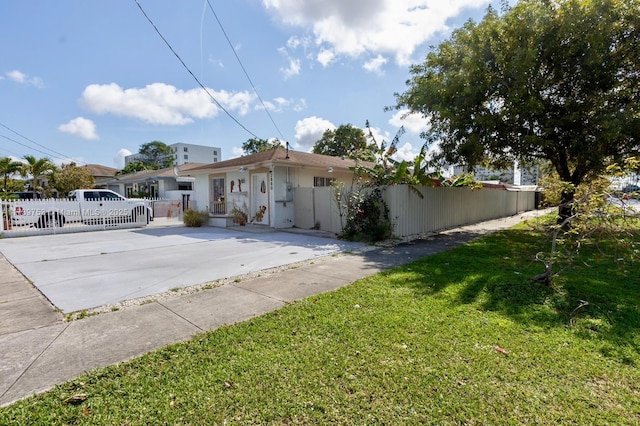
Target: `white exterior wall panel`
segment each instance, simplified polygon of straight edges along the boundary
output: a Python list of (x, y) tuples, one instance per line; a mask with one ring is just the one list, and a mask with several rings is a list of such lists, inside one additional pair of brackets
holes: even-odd
[(314, 188), (295, 188), (293, 191), (293, 198), (295, 199), (294, 214), (295, 219), (294, 222), (295, 227), (303, 229), (309, 229), (313, 227), (315, 223), (314, 194)]

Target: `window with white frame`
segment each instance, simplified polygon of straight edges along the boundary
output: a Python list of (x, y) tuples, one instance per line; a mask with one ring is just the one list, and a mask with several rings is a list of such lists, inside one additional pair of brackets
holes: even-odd
[(325, 177), (314, 177), (314, 187), (322, 187), (331, 186), (332, 182), (335, 181), (335, 178)]

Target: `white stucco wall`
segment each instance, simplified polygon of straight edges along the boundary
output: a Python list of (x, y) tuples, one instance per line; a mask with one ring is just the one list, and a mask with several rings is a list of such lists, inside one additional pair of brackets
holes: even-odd
[(195, 179), (193, 183), (193, 194), (191, 198), (192, 202), (192, 208), (202, 211), (209, 211), (209, 193), (210, 189), (209, 184), (209, 178), (208, 174), (200, 174), (198, 175), (194, 175)]
[(304, 207), (309, 201), (309, 197), (302, 197), (298, 201), (294, 195), (296, 188), (312, 188), (314, 184), (314, 177), (334, 178), (350, 185), (353, 176), (352, 172), (331, 173), (326, 170), (288, 167), (284, 166), (276, 166), (272, 168), (261, 168), (244, 171), (234, 171), (223, 174), (217, 174), (213, 175), (208, 173), (194, 174), (193, 192), (192, 199), (199, 210), (209, 210), (211, 195), (211, 179), (215, 177), (225, 177), (225, 196), (227, 204), (227, 211), (230, 212), (234, 206), (246, 212), (249, 216), (256, 209), (251, 204), (251, 176), (256, 173), (266, 173), (268, 182), (269, 200), (268, 225), (277, 228), (284, 228), (303, 225), (308, 228), (314, 226), (315, 222), (314, 217), (296, 217), (313, 210), (313, 205)]

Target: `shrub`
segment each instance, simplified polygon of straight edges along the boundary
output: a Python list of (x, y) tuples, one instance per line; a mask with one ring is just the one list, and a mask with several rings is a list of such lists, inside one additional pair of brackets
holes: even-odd
[(352, 203), (352, 208), (347, 211), (346, 224), (344, 228), (343, 238), (354, 241), (376, 242), (390, 238), (392, 236), (393, 226), (389, 217), (389, 210), (386, 204), (382, 198), (382, 193), (380, 188), (375, 188), (369, 192), (356, 194), (359, 198)]
[(208, 213), (204, 212), (197, 211), (190, 208), (184, 211), (183, 216), (183, 221), (186, 227), (200, 227), (204, 224), (208, 222)]
[(234, 223), (241, 226), (247, 225), (246, 224), (248, 220), (248, 216), (246, 212), (241, 209), (237, 207), (235, 207), (231, 210), (231, 214), (233, 218), (233, 223)]

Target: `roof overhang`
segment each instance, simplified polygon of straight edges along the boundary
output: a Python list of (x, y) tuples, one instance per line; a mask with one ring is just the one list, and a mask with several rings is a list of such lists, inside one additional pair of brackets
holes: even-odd
[(187, 176), (180, 176), (176, 177), (176, 182), (181, 182), (185, 183), (186, 182), (195, 182), (196, 178), (195, 177)]

